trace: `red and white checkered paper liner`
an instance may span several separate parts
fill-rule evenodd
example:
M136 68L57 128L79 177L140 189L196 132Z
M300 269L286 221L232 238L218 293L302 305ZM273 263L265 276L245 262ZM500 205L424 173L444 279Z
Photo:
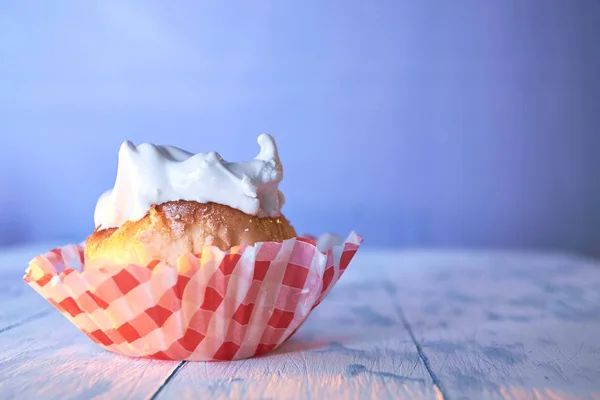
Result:
M104 265L84 268L84 248L80 245L69 245L37 257L29 265L24 280L55 307L94 342L103 348L127 356L174 360L202 361L243 359L266 353L282 344L300 327L312 309L320 303L343 273L363 240L353 231L346 240L332 240L332 235L324 235L317 241L311 238L299 237L280 242L259 243L253 246L236 246L226 253L213 246L204 247L201 254L188 254L179 258L176 268L158 260L146 265ZM316 243L334 245L324 252L318 250Z

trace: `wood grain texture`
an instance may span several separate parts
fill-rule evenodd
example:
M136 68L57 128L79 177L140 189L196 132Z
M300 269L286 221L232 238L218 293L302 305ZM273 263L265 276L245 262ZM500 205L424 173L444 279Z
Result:
M168 362L132 359L119 356L104 351L94 344L57 311L45 316L0 334L0 399L88 399L95 398L118 399L145 399L152 395L176 366L177 362Z
M403 311L434 375L440 381L447 399L600 399L600 263L565 255L508 254L504 253L430 253L408 253L389 260L387 271L395 286L387 289L397 296L399 308Z
M256 359L230 363L187 363L157 398L214 399L368 399L435 399L440 397L421 361L413 343L397 314L391 299L379 281L356 282L362 269L355 268L354 273L348 272L348 282L338 284L323 303L313 312L304 325L292 339L272 354Z
M312 314L296 335L279 349L264 357L236 362L208 363L179 363L129 359L100 350L20 279L31 257L53 246L43 245L0 252L0 398L58 398L62 399L113 398L167 399L174 398L224 399L229 398L295 398L468 399L600 399L600 263L563 254L508 253L408 252L361 249L346 273L328 297Z

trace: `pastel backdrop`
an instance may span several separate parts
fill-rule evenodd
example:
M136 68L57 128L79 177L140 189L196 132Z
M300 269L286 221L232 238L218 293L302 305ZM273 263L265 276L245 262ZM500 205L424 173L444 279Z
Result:
M188 1L1 1L0 7L0 246L37 241L81 241L93 228L93 211L98 195L113 184L118 146L124 140L170 144L194 151L218 151L228 160L252 158L257 152L256 136L266 131L277 139L285 169L282 189L289 201L283 210L301 232L335 231L345 235L353 228L365 237L365 245L415 247L482 247L551 248L595 252L600 242L600 2L592 0L484 1L411 1L391 0L206 2Z

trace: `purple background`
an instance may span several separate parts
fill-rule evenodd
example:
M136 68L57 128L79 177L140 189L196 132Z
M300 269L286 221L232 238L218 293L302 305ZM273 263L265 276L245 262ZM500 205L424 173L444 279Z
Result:
M98 194L113 185L118 145L126 139L176 145L194 151L218 151L228 160L252 158L257 152L256 135L267 131L277 138L286 173L282 188L289 202L283 210L300 231L345 233L357 229L370 245L562 248L593 253L600 243L600 1L592 1L315 1L193 2L48 1L28 2L10 0L0 3L0 131L3 149L0 159L0 245L43 240L82 240L93 228L93 211Z

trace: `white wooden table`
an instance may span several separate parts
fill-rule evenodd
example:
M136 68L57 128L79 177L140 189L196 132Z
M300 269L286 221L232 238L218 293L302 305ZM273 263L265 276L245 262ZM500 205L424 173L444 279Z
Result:
M205 363L165 362L124 358L99 349L21 280L28 261L35 255L52 247L48 244L0 251L0 399L90 399L182 399L338 399L600 399L600 262L564 254L424 252L378 251L361 248L345 274L328 298L319 306L294 338L272 354L255 359L236 362Z

